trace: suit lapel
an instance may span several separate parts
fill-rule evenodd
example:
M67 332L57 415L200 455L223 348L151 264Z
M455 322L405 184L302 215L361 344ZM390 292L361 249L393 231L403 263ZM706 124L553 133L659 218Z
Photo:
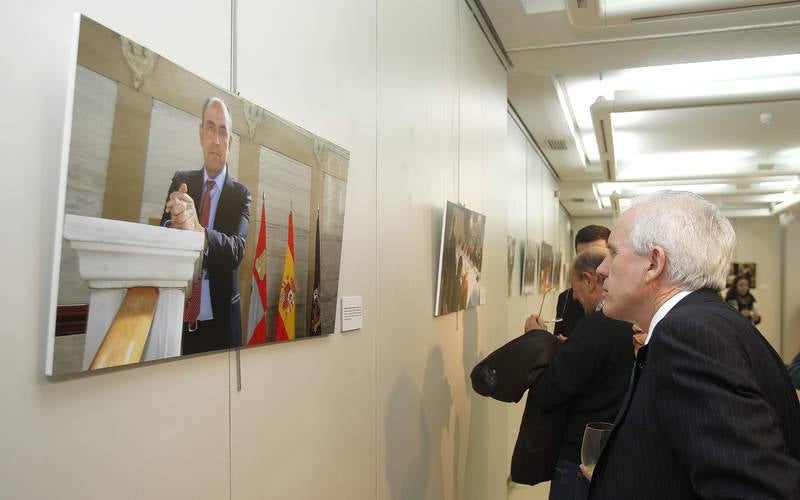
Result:
M636 359L632 367L628 390L625 396L622 404L614 420L614 427L602 451L594 470L594 477L599 478L603 473L608 457L608 455L618 434L619 428L627 413L631 403L642 372L646 364L647 355L649 344L641 347L637 353ZM590 491L597 482L593 480L590 484Z
M216 230L223 230L230 219L227 215L226 210L236 205L229 199L234 195L233 182L229 168L228 168L226 172L222 190L217 205L217 211L215 216L214 225Z
M637 354L636 359L632 367L628 390L621 406L614 421L615 429L616 430L618 424L622 421L630 406L631 401L642 372L646 364L647 354L650 345L645 345L640 348Z
M187 184L188 193L194 201L197 212L199 213L202 201L202 190L203 168L199 169L200 170L191 171L191 175L187 179L188 183Z

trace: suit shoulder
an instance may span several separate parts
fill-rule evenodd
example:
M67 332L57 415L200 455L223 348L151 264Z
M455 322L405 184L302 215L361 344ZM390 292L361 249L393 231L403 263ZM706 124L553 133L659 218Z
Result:
M182 182L190 182L190 180L194 180L200 171L198 170L179 170L175 171L172 177L172 184L176 184Z
M247 186L233 178L230 178L230 182L228 186L238 199L248 207L252 200L252 196L250 190Z
M741 356L748 358L752 349L760 350L763 337L748 319L723 302L705 302L690 304L674 309L667 314L656 327L655 340L668 338L693 348L712 353L727 350L738 352Z
M231 178L232 185L239 191L249 196L251 193L248 187L244 184L240 182L236 179L235 178Z
M670 311L662 320L664 326L680 324L698 327L712 328L716 325L724 323L727 326L747 327L751 325L749 321L726 303L721 301L713 301L695 302L684 304L679 304Z
M605 315L600 311L596 311L581 318L576 324L574 333L585 331L599 330L617 335L623 335L629 339L633 332L632 331L631 323L611 318Z
M191 169L193 170L181 170L175 171L173 177L192 177L200 174L202 170Z

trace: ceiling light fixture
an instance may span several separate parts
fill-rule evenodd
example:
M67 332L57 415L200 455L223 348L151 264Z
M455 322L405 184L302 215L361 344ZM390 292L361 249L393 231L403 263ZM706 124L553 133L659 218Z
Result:
M566 0L566 7L570 21L574 26L585 27L610 26L670 19L677 17L705 16L716 13L728 13L739 10L757 8L764 8L774 6L779 7L799 3L794 1L784 0L627 0Z

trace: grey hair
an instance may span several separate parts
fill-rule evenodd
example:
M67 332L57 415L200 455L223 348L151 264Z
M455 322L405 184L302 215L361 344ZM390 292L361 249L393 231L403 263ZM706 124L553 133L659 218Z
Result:
M685 291L692 291L703 288L709 288L719 291L725 287L726 278L736 241L736 236L731 224L716 206L694 193L682 191L662 191L633 200L632 208L637 212L630 231L630 242L637 255L647 255L656 246L663 248L666 255L666 278L669 283Z
M609 253L608 249L603 247L590 247L577 255L573 261L571 268L572 274L580 276L582 273L587 272L595 274L597 269Z
M221 104L223 108L229 135L232 135L232 118L229 109L227 105L220 97L212 96L207 99L204 104L202 109L201 118L201 125L203 125L206 112L208 108L212 103L217 102Z

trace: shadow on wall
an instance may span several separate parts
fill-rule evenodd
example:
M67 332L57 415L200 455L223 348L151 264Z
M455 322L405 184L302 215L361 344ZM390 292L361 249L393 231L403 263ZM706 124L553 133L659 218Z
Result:
M443 356L440 347L434 347L429 354L425 371L421 396L408 377L403 376L394 385L387 405L385 421L386 433L386 476L393 500L441 500L444 496L441 445L444 431L448 429L450 411L453 404L450 385L445 376Z
M457 499L468 499L482 500L488 498L488 471L489 449L488 444L489 432L488 409L489 400L478 395L472 390L470 375L471 369L485 356L478 352L478 322L477 307L465 310L463 318L463 353L462 357L465 381L466 399L469 403L470 412L465 418L468 438L466 445L466 462L463 477L458 474L458 458L461 452L459 426L459 418L456 417L456 434L455 438L456 458L455 490ZM458 487L463 484L463 491Z

